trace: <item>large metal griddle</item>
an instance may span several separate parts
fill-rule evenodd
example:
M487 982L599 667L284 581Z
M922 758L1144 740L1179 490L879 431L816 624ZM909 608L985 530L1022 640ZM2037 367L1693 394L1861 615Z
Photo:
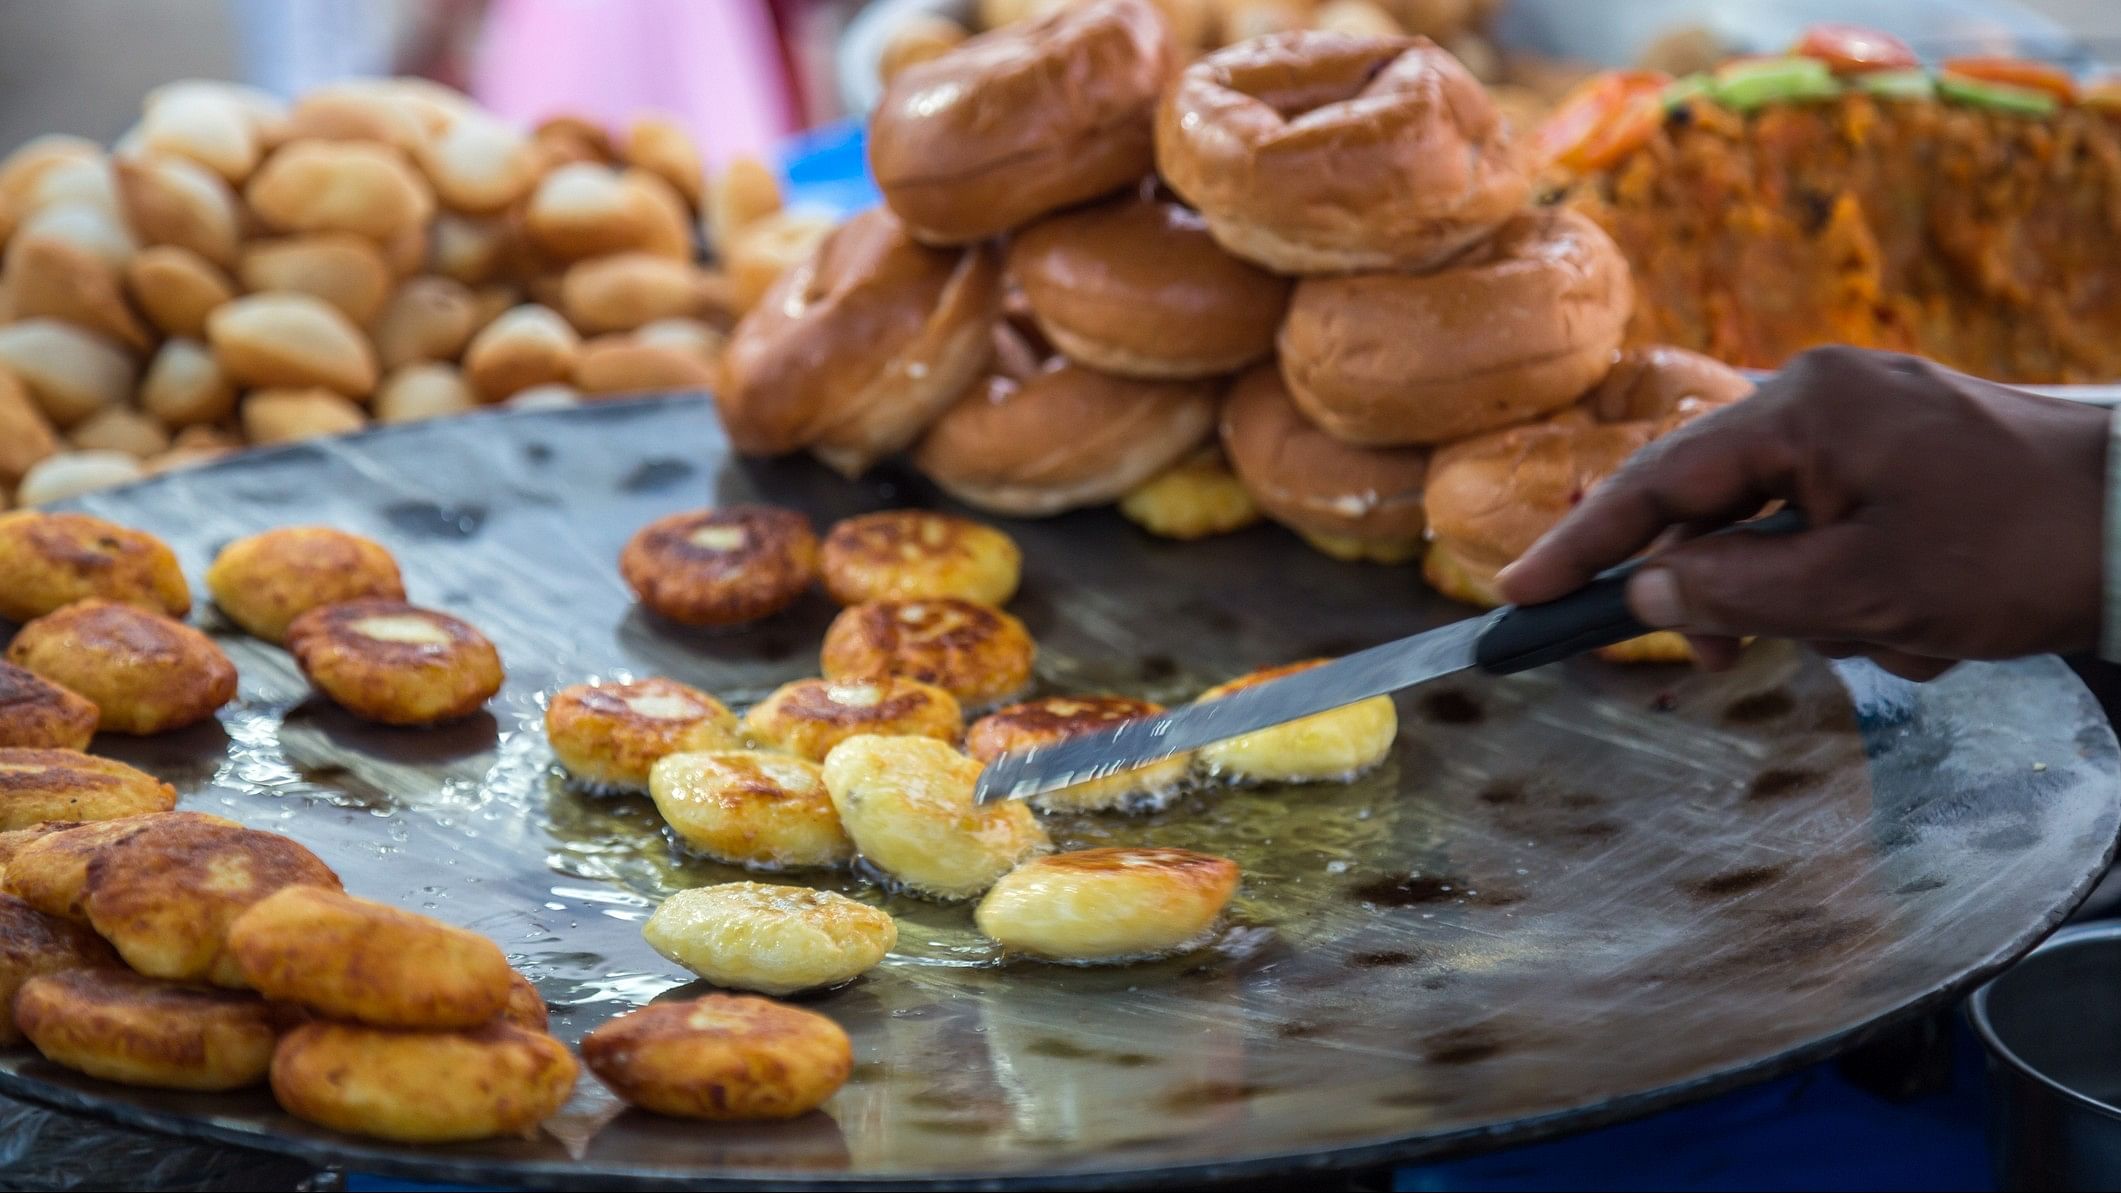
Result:
M1968 667L1921 688L1768 644L1724 676L1578 662L1502 682L1459 681L1407 695L1399 750L1380 772L1352 785L1201 794L1156 817L1057 820L1063 846L1148 840L1228 852L1247 869L1231 928L1205 953L1116 971L998 963L960 909L889 900L903 922L900 952L861 982L811 1001L854 1035L856 1074L823 1113L769 1127L677 1123L623 1110L589 1078L538 1140L412 1149L343 1136L284 1117L264 1093L206 1096L124 1089L66 1072L24 1051L0 1055L0 1093L136 1126L371 1170L514 1186L913 1183L1088 1186L1237 1178L1437 1156L1616 1120L1790 1068L1945 999L2029 948L2073 906L2109 859L2121 821L2121 754L2093 699L2056 659ZM558 413L485 415L261 453L84 500L86 509L167 537L195 577L224 541L278 524L327 523L382 538L401 555L415 600L464 614L499 642L511 679L487 716L424 733L362 726L312 696L283 653L228 634L242 693L217 724L162 739L98 743L179 783L185 803L297 836L335 865L351 888L491 933L555 1004L555 1031L569 1041L627 1006L700 991L641 942L638 926L662 891L739 875L671 852L646 801L579 796L553 776L538 726L544 693L586 678L670 674L742 703L812 671L830 608L820 596L748 632L703 635L658 625L634 609L613 565L625 537L656 515L720 501L796 504L818 520L934 498L908 476L850 485L808 464L733 462L704 401L660 398ZM1015 605L1044 646L1039 679L1047 690L1121 690L1173 701L1263 663L1340 652L1469 613L1425 591L1410 570L1338 565L1269 527L1190 546L1150 539L1108 511L1008 526L1026 548L1026 589Z

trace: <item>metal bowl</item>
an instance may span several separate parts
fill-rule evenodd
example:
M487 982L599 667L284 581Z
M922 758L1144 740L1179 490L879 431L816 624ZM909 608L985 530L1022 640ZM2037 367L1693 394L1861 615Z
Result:
M2121 997L2121 921L2108 920L2070 928L2056 934L2022 962L1976 991L1969 1001L1969 1015L1988 1052L1991 1079L1990 1126L2000 1185L2010 1189L2111 1189L2121 1184Z

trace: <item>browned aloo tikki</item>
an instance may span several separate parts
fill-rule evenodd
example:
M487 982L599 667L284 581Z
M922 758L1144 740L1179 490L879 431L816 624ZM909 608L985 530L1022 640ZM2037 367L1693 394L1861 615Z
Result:
M391 600L367 599L319 607L301 615L287 628L286 645L310 681L332 701L359 718L387 725L422 726L458 719L477 711L499 690L504 679L501 660L493 644L472 625L447 614Z
M366 538L326 527L300 526L278 528L237 540L221 550L207 573L207 583L216 605L247 633L273 643L281 642L294 619L315 607L363 598L405 599L405 590L397 562L384 546Z
M558 762L578 784L595 791L646 792L651 770L659 760L673 754L734 748L737 744L735 716L710 694L668 679L652 678L629 683L573 685L554 694L545 714L545 730Z
M1156 101L1176 63L1164 22L1146 0L1099 0L1061 6L1045 16L985 33L892 77L870 121L869 163L888 204L922 240L940 244L970 243L1007 231L1042 215L1125 187L1148 175L1153 164L1152 129Z
M255 993L206 988L153 979L118 968L78 968L30 978L14 999L16 1025L48 1060L104 1080L149 1087L212 1091L238 1089L263 1082L271 1063L277 1035L273 1008Z
M94 704L80 695L13 664L0 661L0 748L85 749L96 730L100 714Z
M244 976L226 946L229 926L249 907L286 886L318 886L339 890L339 877L310 851L287 837L244 828L192 821L161 825L113 840L90 853L82 905L92 926L115 947L133 969L150 976L242 988Z
M964 729L961 709L956 698L943 688L901 675L884 675L840 681L805 679L783 685L747 712L741 724L745 738L758 745L820 763L837 743L855 735L922 736L953 743Z
M972 384L988 358L991 328L1000 304L999 268L992 249L937 250L915 243L887 211L860 214L829 234L809 258L784 272L762 301L739 322L723 356L718 408L733 445L747 455L773 455L808 449L842 473L857 474L879 459L903 449Z
M177 730L205 720L235 697L237 682L234 666L210 637L166 616L129 605L97 599L81 601L24 625L7 651L8 660L93 702L98 709L101 731L147 736Z
M737 505L670 515L649 524L631 538L619 558L622 576L646 608L671 621L687 625L710 626L735 625L765 618L791 605L817 578L818 541L805 516L793 511L769 507Z
M87 968L119 968L123 965L107 943L84 926L42 913L16 897L0 895L0 1046L11 1046L23 1041L10 1008L21 986L38 975Z
M0 878L0 888L46 914L84 924L88 923L85 901L89 864L105 847L144 831L161 832L178 825L211 825L228 828L241 827L234 822L211 814L172 811L75 824L16 843Z
M191 608L189 589L173 552L157 538L86 514L22 511L0 515L0 620L26 622L92 596L128 603L182 618Z
M406 1143L442 1143L534 1134L540 1122L560 1108L572 1091L580 1069L565 1046L550 1036L502 1020L467 1031L419 1031L317 1021L294 1028L283 1037L271 1060L270 1083L279 1106L295 1117L340 1131Z
M846 608L828 628L821 651L822 669L827 680L842 681L897 675L942 687L966 707L984 707L1022 690L1030 682L1037 646L1021 622L998 609L960 599L919 601L875 601Z
M1312 421L1345 442L1373 446L1440 443L1527 419L1570 404L1611 367L1633 305L1628 265L1606 233L1581 213L1550 207L1528 211L1505 224L1489 242L1433 273L1364 275L1307 279L1298 285L1280 339L1282 371L1297 404Z
M122 763L68 749L0 748L0 830L24 829L46 821L101 821L171 810L177 794L172 786Z
M582 1057L593 1073L623 1100L654 1112L678 1117L722 1121L788 1119L804 1114L824 1103L844 1084L852 1069L851 1041L839 1026L822 1015L752 996L710 995L693 1001L656 1004L618 1016L583 1037Z
M317 886L285 887L242 912L228 928L227 947L246 985L275 1001L295 1003L329 1017L377 1026L444 1029L476 1027L501 1015L511 999L513 973L499 947L484 936L419 915Z
M1220 249L1199 214L1174 201L1137 192L1084 209L1056 214L1022 231L1011 241L1007 268L1024 292L1042 333L1069 359L1108 373L1153 379L1201 378L1229 373L1269 356L1290 294L1290 283Z
M1226 249L1279 272L1300 274L1431 267L1480 240L1524 204L1530 189L1503 122L1481 84L1451 55L1423 38L1374 38L1295 30L1226 46L1189 66L1162 100L1155 134L1159 171L1203 217Z
M1021 552L1013 540L999 529L953 515L921 510L891 510L853 517L837 523L823 541L822 574L829 594L843 606L884 599L959 598L1000 607L1016 593L1021 571Z
M1069 738L1160 713L1164 707L1149 701L1117 696L1095 695L1046 697L1002 708L972 724L965 737L966 753L984 764L1009 753L1051 745ZM1166 801L1187 778L1192 764L1191 754L1182 754L1141 767L1040 795L1032 802L1049 811L1079 811L1137 807L1147 809Z

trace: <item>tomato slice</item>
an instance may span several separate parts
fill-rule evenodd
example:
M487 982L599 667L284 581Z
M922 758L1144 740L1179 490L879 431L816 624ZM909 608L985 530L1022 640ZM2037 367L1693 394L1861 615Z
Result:
M1998 57L1951 58L1942 64L1942 69L1966 78L2048 93L2065 102L2074 102L2077 95L2075 81L2069 72L2052 64L2022 59Z
M1860 73L1879 70L1914 68L1920 65L1920 60L1911 47L1891 34L1851 24L1823 23L1808 27L1791 51L1796 55L1823 60L1837 73Z
M1541 160L1574 172L1589 172L1607 168L1649 140L1665 119L1664 88L1671 82L1670 75L1652 71L1616 71L1598 75L1576 86L1535 133L1535 148Z

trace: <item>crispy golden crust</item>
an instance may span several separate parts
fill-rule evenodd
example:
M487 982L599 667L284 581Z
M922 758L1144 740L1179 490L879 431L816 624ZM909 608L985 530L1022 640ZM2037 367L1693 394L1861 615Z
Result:
M1396 707L1390 697L1381 696L1204 747L1198 761L1211 774L1252 781L1285 782L1344 781L1384 761L1395 742L1398 728ZM1324 664L1330 660L1314 659L1259 670L1207 690L1197 700L1207 701Z
M925 736L954 743L965 727L958 699L940 687L914 679L889 675L838 682L821 679L798 680L782 686L748 711L741 724L745 738L758 745L820 763L837 743L857 734Z
M644 605L662 617L686 625L735 625L768 617L795 602L817 577L818 542L806 518L795 511L761 506L731 506L671 515L649 524L630 539L619 560L622 576Z
M705 692L665 678L652 678L631 683L569 686L554 695L545 715L546 734L559 762L580 783L597 790L647 791L650 771L658 761L673 754L729 749L737 745L736 718L723 704Z
M521 973L511 970L509 993L500 1017L504 1021L529 1031L543 1033L549 1028L549 1008L534 984Z
M822 669L827 680L847 680L900 675L944 688L963 705L975 707L991 704L1021 690L1030 682L1037 646L1019 620L998 609L962 600L945 599L917 601L874 601L848 607L830 624L821 651Z
M131 1085L213 1091L242 1088L263 1082L275 1051L275 1017L269 1004L253 993L213 989L156 980L116 968L83 968L31 977L14 998L16 1025L48 1060L99 1078Z
M1100 848L1033 858L999 880L981 901L974 915L981 932L1012 950L1056 960L1113 963L1163 955L1198 941L1217 921L1237 888L1240 876L1238 864L1224 858L1172 848Z
M688 847L728 864L766 869L842 866L852 858L853 846L840 825L817 764L802 758L734 750L673 755L655 764L648 788L662 818Z
M188 821L158 823L149 830L120 836L90 852L82 905L91 924L136 971L154 977L242 988L245 978L226 947L228 928L246 909L284 887L306 885L340 889L339 877L310 851L287 837L249 829Z
M165 825L193 823L238 827L233 821L201 812L163 812L61 827L49 824L8 836L15 837L0 887L46 914L87 925L88 917L84 906L89 862L105 846L144 830L157 830Z
M846 983L879 963L897 943L897 924L888 913L837 893L804 887L738 882L681 891L664 901L643 927L644 937L660 954L720 987L780 996Z
M179 617L189 614L191 602L188 586L173 552L157 538L84 514L22 511L0 515L0 620L27 622L81 599L97 597L130 603Z
M874 600L956 598L997 606L1005 605L1016 592L1021 572L1021 551L1010 537L998 529L948 514L915 510L891 510L853 517L835 524L822 544L822 575L829 595L843 606Z
M1118 504L1121 514L1155 536L1188 541L1233 532L1258 523L1262 510L1233 471L1220 448L1209 446L1169 468L1127 493Z
M197 630L156 612L98 598L74 603L25 625L8 648L7 659L90 700L98 709L100 730L146 736L173 731L207 719L236 696L237 676L233 664L212 640Z
M1050 848L1050 841L1030 809L1017 800L982 806L973 803L973 792L982 764L931 738L862 736L847 739L826 758L822 774L842 824L864 859L918 896L947 901L974 898L1021 860Z
M550 1036L501 1021L466 1031L416 1031L314 1021L287 1032L271 1059L272 1092L283 1109L297 1118L340 1131L406 1143L441 1143L535 1134L538 1124L566 1102L580 1069L564 1045Z
M1050 745L1066 739L1163 712L1163 706L1148 701L1118 696L1061 696L1043 698L1003 708L973 723L966 735L966 753L985 764L1005 754ZM1096 810L1125 806L1136 796L1166 794L1185 780L1193 762L1189 753L1036 797L1035 804L1049 811Z
M316 607L364 598L403 600L406 594L399 568L390 551L372 540L326 527L282 527L237 540L221 550L207 573L207 584L217 606L249 634L271 642L281 642L295 618Z
M656 1004L616 1017L583 1037L582 1058L596 1076L626 1101L663 1115L720 1121L787 1119L809 1112L831 1098L853 1069L851 1042L843 1030L822 1015L751 996L711 995L693 1001Z
M310 681L330 699L358 717L388 725L415 726L445 722L476 712L499 690L505 678L500 658L493 644L473 626L451 615L379 598L320 607L301 615L288 628L286 645Z
M26 829L48 821L102 821L170 810L178 799L173 787L122 763L72 750L0 748L0 830Z
M442 1029L476 1027L501 1015L510 1002L513 973L499 947L483 936L439 921L321 887L298 886L281 889L250 906L229 924L226 947L246 985L275 1001L295 1003L326 1016L375 1026Z
M0 1045L13 1045L23 1041L12 1014L12 1003L19 988L33 976L76 969L121 967L122 963L106 942L81 925L42 913L13 896L0 895Z
M11 663L0 662L0 748L86 749L98 725L99 711L94 703L64 687Z

